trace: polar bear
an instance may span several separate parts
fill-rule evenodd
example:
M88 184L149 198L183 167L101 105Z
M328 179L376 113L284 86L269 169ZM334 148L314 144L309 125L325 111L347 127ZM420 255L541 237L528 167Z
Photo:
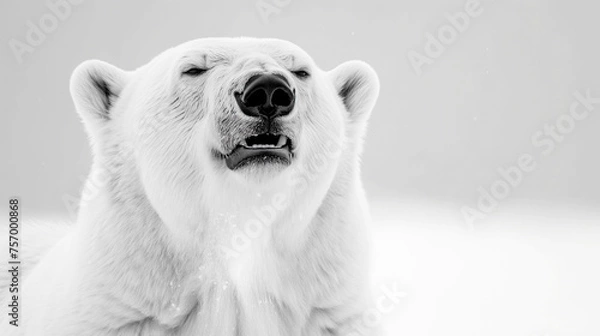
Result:
M21 326L2 333L32 335L183 335L254 336L374 335L380 332L366 322L364 312L370 307L368 209L360 178L359 160L366 125L379 93L379 78L370 66L360 61L345 62L329 72L319 69L307 53L290 42L274 39L236 38L208 38L191 41L167 50L134 71L125 71L101 61L86 61L75 69L69 84L74 103L90 139L94 160L88 183L96 184L95 192L82 199L76 225L46 253L25 280L22 291L24 298Z

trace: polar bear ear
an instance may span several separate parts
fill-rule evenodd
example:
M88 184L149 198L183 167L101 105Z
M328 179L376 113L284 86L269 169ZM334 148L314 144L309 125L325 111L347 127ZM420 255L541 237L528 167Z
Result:
M350 61L340 65L328 73L333 82L333 84L349 114L349 118L352 123L365 123L369 118L376 101L379 94L379 80L377 74L367 63L360 61Z
M70 91L77 111L80 115L89 131L93 132L111 119L111 109L121 93L128 80L128 73L120 69L105 62L94 60L90 60L82 63L75 69L71 77L70 84Z

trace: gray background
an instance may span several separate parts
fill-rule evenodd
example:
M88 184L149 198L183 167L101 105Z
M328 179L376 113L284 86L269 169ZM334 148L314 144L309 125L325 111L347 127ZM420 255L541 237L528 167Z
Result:
M435 33L449 21L444 14L462 11L466 0L360 1L290 1L265 22L258 13L256 1L84 1L19 64L9 46L9 39L24 40L28 20L37 21L50 11L43 1L6 0L0 3L1 44L0 53L2 111L0 141L0 180L2 197L21 196L25 216L69 217L63 196L78 196L91 164L86 136L75 112L67 88L71 72L81 61L97 58L127 69L133 69L167 48L191 39L213 36L248 36L285 38L303 47L324 70L350 59L363 59L379 72L382 91L370 123L364 156L363 175L374 213L376 283L405 289L408 297L383 317L390 335L431 336L599 336L600 265L600 108L578 123L548 157L532 144L531 136L569 111L574 92L590 89L600 97L599 5L593 1L481 1L482 11L433 64L424 66L422 75L417 75L406 56L411 49L422 54L427 33ZM493 211L475 226L466 225L460 213L461 206L476 207L480 186L486 189L499 178L497 168L515 164L521 154L531 154L538 164Z
M84 60L97 58L127 69L133 69L169 47L191 39L213 36L243 36L276 37L291 40L307 50L322 68L329 69L347 60L360 59L367 61L378 71L381 81L381 95L371 121L364 159L364 178L371 196L385 195L457 204L475 204L478 186L488 187L498 177L496 168L515 163L521 153L537 153L530 140L532 134L567 111L576 90L600 87L597 5L593 2L535 1L482 2L483 14L471 20L467 30L431 65L424 65L422 76L417 76L406 57L409 49L423 53L426 32L433 33L448 21L443 14L461 11L466 1L292 1L264 22L259 14L256 1L87 1L72 7L72 13L19 65L7 43L12 37L24 42L27 19L36 22L49 11L44 2L8 0L0 4L3 46L0 50L4 110L0 117L2 126L0 175L3 196L20 195L35 211L62 212L64 207L60 196L65 193L77 195L90 164L88 145L68 93L68 79L74 67ZM599 115L592 115L578 125L553 154L540 160L538 168L512 193L511 198L551 202L558 205L583 204L597 207L600 201Z

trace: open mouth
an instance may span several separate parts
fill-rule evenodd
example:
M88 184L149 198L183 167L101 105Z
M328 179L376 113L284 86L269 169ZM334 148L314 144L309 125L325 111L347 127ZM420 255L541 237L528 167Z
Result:
M251 136L243 140L230 154L226 156L226 164L229 169L234 170L250 164L279 164L290 165L292 157L292 144L290 139L286 136L267 133L258 135Z

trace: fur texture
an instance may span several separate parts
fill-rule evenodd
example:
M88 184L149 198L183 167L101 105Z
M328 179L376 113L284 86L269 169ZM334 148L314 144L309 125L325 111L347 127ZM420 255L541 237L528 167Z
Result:
M253 336L376 335L378 330L363 327L363 313L369 306L368 212L359 174L359 157L366 125L380 89L376 73L364 62L350 61L328 72L319 69L305 52L290 42L272 39L218 39L195 40L168 50L137 70L128 72L99 61L86 61L75 70L71 82L72 98L90 137L94 158L90 180L104 175L97 191L81 202L77 223L40 261L24 282L23 325L20 329L26 335L183 335ZM234 171L228 169L222 158L244 139L266 127L240 112L233 96L253 75L266 72L281 74L297 93L294 111L274 126L294 140L294 157L290 165L258 165ZM190 66L208 70L197 77L183 74ZM306 70L311 76L302 79L294 75L295 70Z

